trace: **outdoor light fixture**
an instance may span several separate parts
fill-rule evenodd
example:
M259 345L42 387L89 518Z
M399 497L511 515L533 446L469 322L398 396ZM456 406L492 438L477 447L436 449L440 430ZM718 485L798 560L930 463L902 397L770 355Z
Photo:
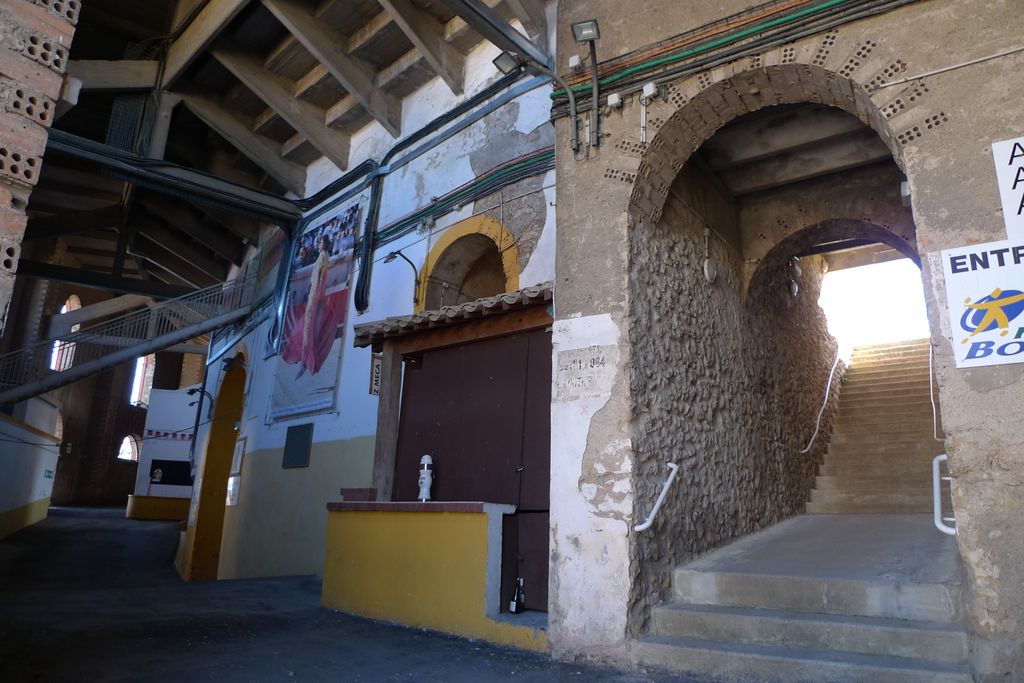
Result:
M502 51L492 62L494 65L502 74L507 75L522 67L522 63L518 56L508 51Z
M598 147L600 140L600 131L598 105L599 101L599 89L598 66L595 42L601 37L597 19L592 19L573 23L571 27L575 40L579 43L587 43L589 47L592 76L592 113L593 121L591 127L591 138L590 143L592 147Z
M420 283L419 272L416 266L408 257L403 254L401 250L397 250L389 253L383 258L383 263L388 263L392 262L397 258L401 258L408 263L413 270L414 274L414 285L413 302L415 306L419 303L418 294Z
M600 32L597 20L591 19L570 24L575 40L580 43L598 40L600 37Z

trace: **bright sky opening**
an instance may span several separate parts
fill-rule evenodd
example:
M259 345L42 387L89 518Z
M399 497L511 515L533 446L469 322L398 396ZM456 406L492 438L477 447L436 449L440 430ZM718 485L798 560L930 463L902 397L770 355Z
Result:
M926 338L929 334L920 269L909 258L899 260L830 272L825 275L818 304L825 310L830 332L839 342L842 355L848 361L853 347L857 346Z

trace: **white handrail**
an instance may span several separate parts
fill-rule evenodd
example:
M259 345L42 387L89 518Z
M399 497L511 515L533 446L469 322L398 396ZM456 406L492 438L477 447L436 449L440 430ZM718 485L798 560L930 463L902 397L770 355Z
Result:
M634 527L635 531L640 532L647 530L652 524L657 514L662 506L667 495L668 490L678 474L679 467L676 463L669 462L667 465L671 471L647 519L642 523Z
M836 358L831 368L828 379L822 404L816 419L816 425L813 433L805 448L800 451L801 455L809 452L819 432L821 418L829 400L833 378L840 359L842 350L841 346L837 344Z
M945 443L944 440L938 437L937 424L937 411L934 394L933 350L933 347L929 339L929 394L931 402L933 425L933 440Z
M949 535L956 535L957 531L955 527L946 524L942 516L941 487L941 481L944 480L950 481L952 477L940 477L940 463L948 461L947 454L940 454L933 459L932 463L933 485L933 520L936 527L939 531Z

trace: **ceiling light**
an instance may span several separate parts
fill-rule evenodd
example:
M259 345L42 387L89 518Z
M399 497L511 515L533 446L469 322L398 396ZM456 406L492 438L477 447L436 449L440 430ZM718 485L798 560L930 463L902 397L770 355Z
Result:
M596 19L592 19L573 23L571 26L574 37L578 43L582 43L594 41L600 38L600 33L598 23Z

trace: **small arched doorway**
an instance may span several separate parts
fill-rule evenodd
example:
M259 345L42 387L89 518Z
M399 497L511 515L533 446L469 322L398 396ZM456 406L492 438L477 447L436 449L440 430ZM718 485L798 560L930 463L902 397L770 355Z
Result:
M424 269L427 274L422 285L423 290L418 310L435 310L519 289L519 265L518 248L512 235L495 219L483 215L459 222L447 229L428 254Z
M215 401L207 446L202 465L202 474L196 479L197 499L194 522L188 529L187 539L191 552L184 575L187 580L216 580L218 575L220 551L225 511L227 484L230 473L232 459L244 406L247 373L243 355L239 354L230 360Z

